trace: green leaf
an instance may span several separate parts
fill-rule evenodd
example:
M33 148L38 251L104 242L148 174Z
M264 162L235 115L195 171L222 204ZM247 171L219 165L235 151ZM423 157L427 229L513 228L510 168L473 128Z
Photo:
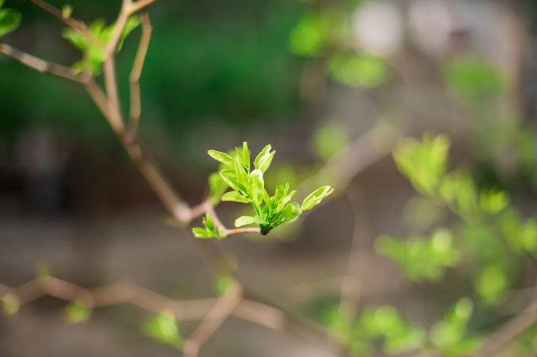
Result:
M285 206L282 212L283 213L284 221L283 223L291 223L295 221L300 215L302 211L299 204L295 202L293 202Z
M509 287L509 277L505 268L499 265L492 265L484 268L480 273L476 282L476 286L475 287L477 292L484 303L489 306L494 306L504 301Z
M213 205L217 205L220 201L223 194L225 193L229 186L222 178L219 173L215 172L210 175L208 180L209 182L210 193L211 201Z
M225 238L221 231L214 223L209 213L207 213L203 219L203 225L206 227L204 228L195 227L192 231L196 238Z
M245 216L241 216L235 220L235 227L241 227L246 225L255 224L262 224L266 223L264 220L259 217Z
M162 343L173 346L177 348L181 348L184 342L184 340L180 333L178 324L173 314L167 311L164 311L150 320L143 326L144 333L149 337L153 338Z
M193 228L192 231L195 237L198 238L213 238L211 232L203 228L197 227L195 228Z
M222 201L228 201L242 203L248 203L251 201L250 200L239 192L235 191L231 191L226 193L222 196Z
M211 157L217 161L221 162L223 164L232 166L233 162L233 158L229 155L223 152L218 151L214 150L209 150L208 153Z
M71 17L73 11L73 7L67 4L62 6L62 15L63 19L67 19Z
M22 17L21 13L17 10L13 9L4 9L0 11L0 38L5 35L16 30L19 26L21 22Z
M72 324L76 324L84 322L88 320L91 314L91 309L84 304L80 302L76 302L66 305L65 312L68 323Z
M242 151L237 148L237 155L239 156L241 164L246 170L246 172L250 172L250 153L248 147L247 142L243 142L243 146Z
M250 195L252 200L256 205L260 205L262 200L264 185L263 173L258 169L256 169L250 173L249 178Z
M270 152L271 148L271 145L267 145L257 156L254 161L254 167L264 173L268 170L275 154L275 151Z
M329 186L322 186L313 192L303 200L302 207L301 206L302 211L310 210L320 203L322 200L333 192L333 188Z
M243 191L238 181L236 173L231 170L227 169L221 171L220 174L225 183L229 185L233 190L238 191Z
M421 141L413 139L407 139L397 145L393 153L393 156L398 168L404 175L408 177L416 190L421 193L430 195L436 192L438 186L446 171L448 152L450 145L449 138L443 134L432 138L428 135L424 135Z

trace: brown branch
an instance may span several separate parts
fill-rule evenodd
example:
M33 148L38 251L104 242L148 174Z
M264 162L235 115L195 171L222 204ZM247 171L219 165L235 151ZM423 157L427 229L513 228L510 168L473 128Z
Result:
M141 100L140 81L141 75L151 38L152 28L148 12L145 9L140 16L142 24L142 33L138 49L130 76L130 83L131 87L129 132L132 137L136 136L138 129L141 113Z
M131 15L144 9L156 2L157 0L139 0L135 2L129 7L129 14L131 14Z
M166 311L171 311L177 320L186 321L222 319L223 312L233 310L228 315L275 330L283 330L285 325L285 317L281 311L266 305L243 298L240 286L231 286L226 298L213 298L193 300L174 300L131 283L122 282L91 289L87 289L54 277L41 277L13 288L0 284L0 299L9 294L14 295L21 306L25 305L42 297L49 296L68 302L80 302L90 308L95 308L129 304L156 314ZM231 310L231 300L236 306ZM221 300L227 300L225 305Z
M103 45L91 32L84 23L72 17L63 17L62 11L46 2L42 0L25 0L30 2L36 6L42 9L54 17L65 23L67 26L71 27L82 34L86 36L93 42L101 46Z
M228 288L226 292L214 305L207 315L189 338L185 341L184 350L184 357L198 357L200 348L214 333L233 312L241 300L243 291L240 282L234 281Z
M79 83L85 83L88 79L86 75L77 73L71 68L58 64L50 62L19 50L5 43L0 43L0 53L6 56L10 57L31 68L39 72L53 75L72 81Z

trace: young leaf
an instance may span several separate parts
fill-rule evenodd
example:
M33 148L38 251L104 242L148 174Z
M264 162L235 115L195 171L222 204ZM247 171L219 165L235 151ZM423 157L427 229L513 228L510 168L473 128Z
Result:
M329 186L323 186L318 189L305 198L303 202L301 207L302 211L310 210L320 203L322 200L333 192L333 188Z
M209 180L210 195L211 201L213 205L217 205L220 201L222 196L229 187L222 178L218 172L213 172L209 177L208 182Z
M258 205L261 203L263 194L264 184L263 174L258 168L250 173L249 177L250 195L254 203Z
M247 172L250 172L250 153L248 147L247 142L243 142L243 146L242 151L238 149L237 150L238 155L240 158L241 163L244 168L245 168Z
M12 9L4 9L0 11L0 38L5 35L16 30L19 26L21 22L22 15L18 10Z
M225 169L220 172L220 174L222 178L233 190L238 191L244 191L241 187L236 174L233 170Z
M240 193L236 191L231 191L226 193L221 197L222 201L228 201L242 203L249 203L250 201L249 199Z
M233 158L229 155L225 153L219 151L213 150L209 150L208 153L212 158L222 163L223 164L231 166L233 163Z
M254 161L254 164L255 168L261 170L262 173L265 173L270 166L271 163L275 154L275 151L270 152L271 148L271 145L267 145L258 155Z
M195 228L193 228L192 232L196 238L212 238L211 232L203 228L197 227Z
M235 225L237 227L241 227L246 225L255 224L262 224L266 223L264 220L259 217L243 216L242 216L237 219L236 218Z
M302 211L298 203L294 202L293 203L286 205L282 212L284 219L284 223L290 223L296 220L298 217L302 212Z

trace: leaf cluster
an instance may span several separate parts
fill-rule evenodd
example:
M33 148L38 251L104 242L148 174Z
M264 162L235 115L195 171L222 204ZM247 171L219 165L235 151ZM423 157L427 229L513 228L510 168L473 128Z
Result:
M289 183L276 186L275 192L272 196L266 191L264 175L272 163L275 153L270 145L265 146L255 158L252 165L250 152L247 143L244 142L242 148L236 148L234 155L209 149L208 153L212 158L221 163L220 178L232 190L221 195L221 200L246 204L250 204L254 211L254 216L241 216L235 220L235 226L240 227L251 225L258 225L262 234L266 235L273 229L283 224L295 221L303 211L310 210L320 203L323 199L334 191L330 186L323 186L308 195L301 204L291 201L297 190L290 191ZM211 222L206 216L205 223L205 229L203 233L200 228L195 228L194 233L199 235L206 234L214 238L218 237L219 232L210 227Z

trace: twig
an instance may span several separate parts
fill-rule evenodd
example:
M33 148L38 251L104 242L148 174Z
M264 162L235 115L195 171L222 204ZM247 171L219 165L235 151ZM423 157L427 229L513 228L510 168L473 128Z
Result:
M50 74L72 81L79 83L85 83L87 80L87 75L76 73L73 69L62 65L50 62L19 50L5 43L0 43L0 53L12 58L27 66L32 68L42 73Z
M88 37L92 42L96 43L101 46L104 45L96 38L95 38L91 32L84 23L70 16L66 17L63 16L62 11L42 0L25 0L30 2L36 6L42 9L54 17L65 23L68 27L69 26L73 28L82 34Z
M144 9L156 2L157 0L138 0L132 4L128 10L129 10L129 14L131 15Z
M184 349L184 357L197 357L199 354L199 350L204 343L211 337L222 324L233 312L239 303L240 303L243 291L240 282L234 281L228 288L225 294L220 298L200 324L192 334L185 342Z
M131 73L130 78L131 91L130 106L130 113L129 132L132 137L136 136L138 129L141 113L141 102L140 81L141 75L151 38L152 28L149 15L146 9L140 15L142 26L142 33L138 49Z
M153 313L157 314L163 311L171 311L177 320L186 321L203 320L217 305L221 299L215 298L192 300L174 300L131 283L121 282L91 289L86 289L58 278L46 276L35 279L13 288L0 284L0 299L9 294L15 295L21 307L42 297L49 296L69 302L81 302L89 308L98 308L126 304L130 304ZM235 308L231 313L232 316L275 330L283 330L285 325L285 317L282 312L269 306L240 297Z

